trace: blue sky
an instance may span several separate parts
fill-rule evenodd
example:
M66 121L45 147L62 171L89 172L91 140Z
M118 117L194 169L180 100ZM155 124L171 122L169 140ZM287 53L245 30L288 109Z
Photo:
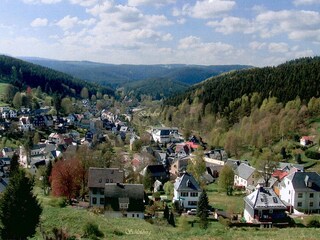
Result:
M164 64L177 63L210 65L225 64L248 64L256 66L277 65L286 61L300 57L320 55L320 0L240 0L236 1L228 0L113 0L0 0L0 53L17 57L21 56L38 57L62 60L85 60L108 63L123 64Z

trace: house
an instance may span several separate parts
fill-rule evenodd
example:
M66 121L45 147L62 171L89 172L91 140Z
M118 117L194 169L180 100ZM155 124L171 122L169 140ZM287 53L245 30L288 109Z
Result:
M4 147L2 150L2 153L3 157L7 157L12 158L13 154L14 154L14 150L12 148L8 147Z
M22 132L34 130L34 127L29 117L28 117L22 116L24 117L20 117L19 122L19 127L20 131L24 131Z
M139 218L144 219L144 188L143 184L133 184L111 183L106 183L105 186L105 215L109 217L120 217L135 218Z
M48 137L48 141L51 142L55 143L56 144L61 144L65 141L63 141L63 136L61 134L55 133L51 133Z
M154 141L155 142L162 143L179 142L180 140L178 130L178 128L170 128L164 127L160 127L158 128L153 128L151 132L152 137Z
M246 188L251 185L251 186L255 186L257 183L258 177L256 173L256 169L249 165L245 163L241 163L235 170L234 183L235 186L242 187Z
M299 171L303 172L304 170L304 166L301 164L295 164L283 162L279 162L278 165L278 169L284 171L292 173L291 172Z
M12 109L8 110L6 110L2 112L2 118L5 119L9 119L16 118L17 116L17 111L16 111Z
M244 217L247 223L288 223L288 218L286 214L287 207L280 199L275 193L272 188L268 188L260 187L250 194L244 198L245 205L244 212Z
M320 210L320 175L315 172L294 172L286 176L282 181L279 186L280 198L294 209L305 212L315 212Z
M89 195L90 199L89 206L100 207L104 207L105 201L105 184L108 183L123 183L124 181L124 172L118 168L94 168L90 167L89 169L88 176L88 181Z
M180 174L185 172L187 170L187 166L190 159L190 157L188 156L180 158L175 158L171 165L170 169L170 173L173 175L180 176Z
M303 146L307 146L313 144L314 137L312 136L302 136L300 139L300 144Z
M145 177L149 173L153 183L154 182L157 180L158 180L163 183L164 183L169 180L169 174L163 165L162 164L160 165L149 165L142 170L140 174L144 176Z
M33 120L33 125L36 127L44 127L45 125L45 121L44 116L40 115L38 115L34 117Z
M43 116L44 118L45 125L48 127L52 127L54 123L53 120L53 116L49 114L47 114Z
M199 185L195 179L192 175L186 172L182 176L177 178L174 184L174 193L173 202L178 202L183 208L188 209L192 209L197 208L197 206L199 199L200 194L202 191Z

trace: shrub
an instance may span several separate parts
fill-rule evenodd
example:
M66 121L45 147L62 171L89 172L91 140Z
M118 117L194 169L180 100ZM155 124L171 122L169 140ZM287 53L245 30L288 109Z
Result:
M315 151L310 150L306 150L305 152L305 156L309 158L319 160L320 158L320 153Z
M320 223L318 219L314 218L312 218L308 220L306 225L307 227L318 228L320 227Z
M84 227L84 237L87 237L93 239L97 239L104 236L103 232L99 229L98 225L93 223L87 223Z
M221 216L220 215L218 219L219 223L220 223L225 226L228 227L232 226L231 225L231 221L229 219L225 218L224 218Z
M54 198L50 199L50 200L48 204L53 207L58 207L62 208L67 206L67 199L63 197L58 197L60 198Z

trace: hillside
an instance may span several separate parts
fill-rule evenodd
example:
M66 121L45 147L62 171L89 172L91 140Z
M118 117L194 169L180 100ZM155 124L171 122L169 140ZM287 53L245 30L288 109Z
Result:
M173 64L163 65L125 65L127 64L120 65L108 64L84 61L60 61L37 58L23 58L24 60L60 71L85 80L99 83L106 86L118 87L122 87L124 84L140 80L154 79L156 78L169 79L173 81L178 81L190 85L200 82L209 77L215 76L225 72L247 68L251 66L239 65L204 66L196 65Z
M182 92L188 89L190 87L187 84L169 79L165 78L158 78L156 79L150 79L137 81L128 83L123 85L123 86L125 93L132 97L134 97L140 100L142 95L148 95L152 97L152 99L159 100L163 98L166 98Z
M276 97L280 102L285 103L296 98L298 96L303 100L308 101L313 97L319 97L320 77L319 69L320 67L320 57L306 58L291 61L276 67L255 68L232 72L211 78L192 88L187 93L168 99L164 104L176 106L182 103L186 98L191 99L198 98L204 108L209 104L211 113L223 113L230 102L245 95L249 96L257 92L263 100L268 97Z
M24 89L28 86L32 88L36 88L40 86L42 90L47 93L58 93L59 95L76 97L80 95L80 91L85 87L88 89L90 94L95 94L99 91L104 94L114 95L114 91L106 87L102 87L98 85L93 83L89 83L71 76L64 73L60 72L41 66L3 55L0 55L0 82L5 83L9 83L13 85L19 89L19 90Z
M314 137L314 142L318 144L320 137L320 57L293 60L275 67L258 68L232 72L215 77L195 86L184 93L168 99L162 105L162 120L164 124L171 126L180 126L186 134L199 134L208 144L208 148L222 147L226 149L230 157L250 160L254 164L258 165L261 159L296 162L298 155L302 156L302 163L307 167L314 166L313 170L320 170L320 166L317 161L308 158L298 142L301 136L310 135ZM281 155L281 149L285 149L287 154Z

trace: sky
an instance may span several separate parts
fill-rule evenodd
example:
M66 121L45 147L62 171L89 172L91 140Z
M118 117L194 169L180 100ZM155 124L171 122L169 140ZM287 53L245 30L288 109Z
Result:
M0 0L0 53L16 57L37 57L61 60L82 60L106 63L123 64L171 64L176 63L205 65L244 64L256 66L274 66L296 58L320 55L320 0L199 0L17 0Z

